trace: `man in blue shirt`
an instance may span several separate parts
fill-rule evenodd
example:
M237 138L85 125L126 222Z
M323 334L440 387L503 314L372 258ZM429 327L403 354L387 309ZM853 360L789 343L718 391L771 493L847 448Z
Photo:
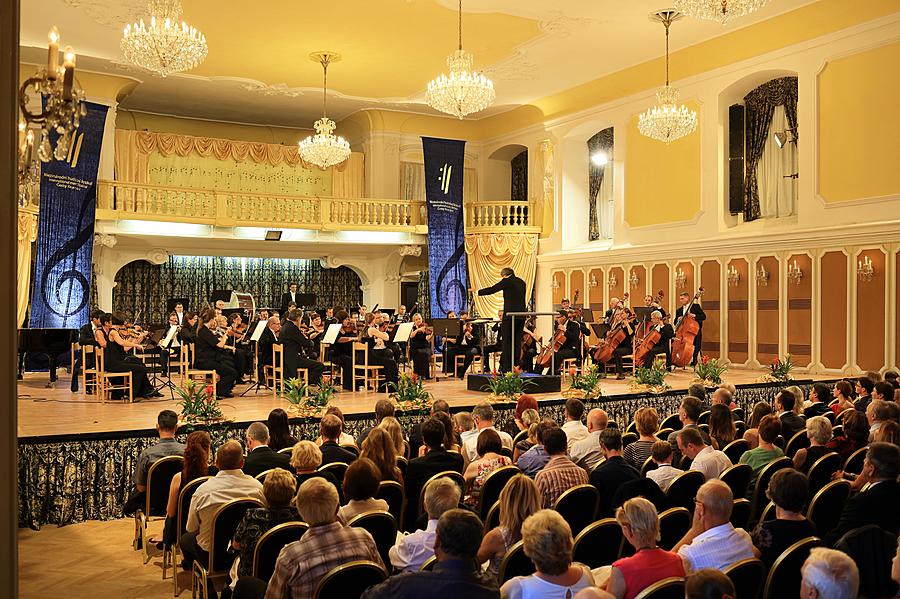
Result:
M536 437L537 443L531 448L521 455L516 463L518 467L523 473L532 478L545 466L550 459L550 456L545 449L543 443L543 437L546 432L554 428L558 428L557 424L553 421L549 419L545 419L537 424Z

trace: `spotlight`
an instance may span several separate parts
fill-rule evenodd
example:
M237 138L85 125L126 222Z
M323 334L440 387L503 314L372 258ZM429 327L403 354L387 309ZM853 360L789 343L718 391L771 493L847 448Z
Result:
M265 234L265 241L280 241L282 234L282 230L267 230Z
M609 162L609 158L605 151L599 151L591 154L591 161L597 166L604 166Z

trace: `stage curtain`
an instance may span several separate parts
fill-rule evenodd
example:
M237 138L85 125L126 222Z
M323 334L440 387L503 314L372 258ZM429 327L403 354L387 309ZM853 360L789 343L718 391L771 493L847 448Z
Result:
M612 199L612 179L611 174L607 177L606 169L612 165L612 155L614 144L614 128L607 128L597 133L587 141L589 176L589 240L593 241L603 238L611 238L612 230L610 203ZM596 165L590 157L596 152L605 152L611 161L605 165Z
M23 212L18 214L17 237L17 327L21 327L24 322L29 305L32 266L31 262L32 254L32 245L37 236L37 218L34 214Z
M332 185L331 196L339 198L365 198L365 157L363 153L353 152L346 161L342 170L334 170L332 173Z
M530 300L535 278L538 238L536 234L468 234L464 237L471 286L476 290L491 286L501 279L500 272L503 267L511 267L519 277L525 281L529 296L526 300L526 305ZM485 317L494 317L503 305L502 293L489 296L475 296L475 305L480 316Z
M774 218L790 216L796 212L795 207L798 184L798 179L789 176L798 172L797 144L792 142L785 143L783 147L779 147L773 133L785 131L790 127L783 105L779 105L775 107L764 149L757 166L757 179L759 188L760 216L764 218ZM789 133L786 138L793 139L793 135Z

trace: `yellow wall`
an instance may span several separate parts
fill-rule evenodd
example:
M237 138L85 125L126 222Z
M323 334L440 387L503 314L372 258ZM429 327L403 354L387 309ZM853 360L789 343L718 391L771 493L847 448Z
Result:
M240 141L249 141L293 145L312 132L307 130L214 121L170 116L131 111L120 108L117 113L116 124L117 129L142 130L219 138Z
M629 226L636 227L691 220L700 208L700 186L701 178L700 155L700 125L694 133L668 145L644 136L637 129L638 118L636 114L630 121L627 132L627 147L625 161L625 219ZM688 108L696 111L700 120L699 107L696 103L686 102Z
M819 194L829 203L900 194L900 116L897 112L897 103L900 96L900 42L829 62L819 76L819 138Z

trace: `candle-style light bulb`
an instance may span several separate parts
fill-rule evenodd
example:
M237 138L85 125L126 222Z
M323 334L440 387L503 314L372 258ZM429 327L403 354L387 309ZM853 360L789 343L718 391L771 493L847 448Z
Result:
M72 99L72 91L74 80L74 73L76 61L76 56L71 46L67 46L64 55L64 64L63 99L67 101Z
M58 68L59 43L60 35L57 27L53 26L48 33L48 55L47 70L48 79L55 80L57 76Z

